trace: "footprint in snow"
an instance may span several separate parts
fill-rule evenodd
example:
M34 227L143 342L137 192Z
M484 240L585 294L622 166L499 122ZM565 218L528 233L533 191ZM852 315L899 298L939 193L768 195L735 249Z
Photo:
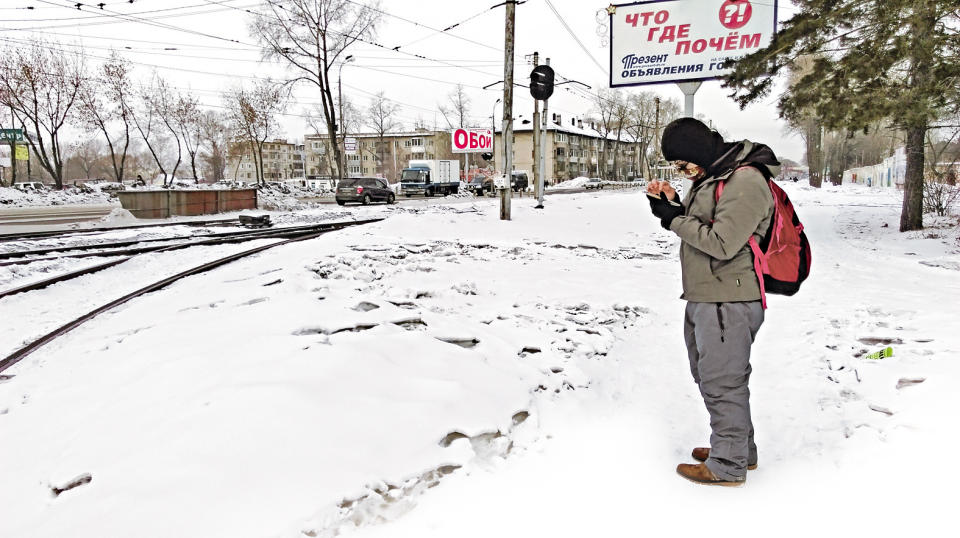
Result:
M368 312L380 308L380 306L370 302L364 301L356 305L352 310L363 312Z

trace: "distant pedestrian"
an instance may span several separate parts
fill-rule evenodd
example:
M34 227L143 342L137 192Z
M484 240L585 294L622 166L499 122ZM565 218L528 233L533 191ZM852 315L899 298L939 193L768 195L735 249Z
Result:
M685 311L684 334L692 375L699 388L710 417L711 435L709 448L694 448L691 456L701 464L680 464L676 471L683 477L699 483L729 486L742 485L748 469L756 469L757 455L749 401L750 356L751 346L764 319L761 291L749 239L761 240L773 217L774 202L766 180L779 172L779 162L769 147L747 141L726 144L720 134L695 119L683 118L670 123L664 130L661 144L663 156L674 163L680 173L694 182L682 201L668 182L651 182L647 188L652 211L664 228L677 234L682 239L680 254ZM716 189L724 181L722 196L718 197Z

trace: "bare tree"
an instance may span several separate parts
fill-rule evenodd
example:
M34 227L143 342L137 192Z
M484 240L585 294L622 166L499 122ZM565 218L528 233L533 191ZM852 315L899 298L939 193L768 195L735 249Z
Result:
M288 96L287 89L268 80L255 83L252 88L239 87L232 90L226 95L226 104L230 121L236 138L248 144L255 164L258 185L265 182L263 166L263 146L270 138L276 136L278 129L277 116L285 110Z
M141 87L137 96L138 106L133 110L132 119L135 127L140 134L146 148L156 166L156 172L163 175L164 186L166 184L168 175L161 158L163 143L163 137L160 131L160 119L149 97L150 93L148 87ZM157 76L155 72L154 79Z
M39 40L32 40L29 45L8 48L0 53L0 104L7 106L12 112L16 123L26 131L27 142L43 168L52 177L58 188L63 188L63 151L61 139L62 130L75 120L77 102L85 82L85 61L83 55L62 50L58 45Z
M596 130L600 137L600 145L599 152L600 167L599 177L609 180L609 171L607 167L608 155L614 144L611 140L611 134L619 137L625 127L628 106L620 90L601 88L593 96L593 112L597 114L597 118L594 122Z
M226 125L227 119L223 114L219 114L209 110L202 113L200 120L200 135L202 142L206 149L201 158L207 170L208 181L217 182L225 179L229 144L230 139L228 126Z
M414 131L426 131L430 129L429 125L422 115L418 115L418 116L414 123L413 127Z
M183 142L178 119L185 115L183 109L185 102L183 97L163 78L155 76L152 91L149 95L151 102L161 123L165 126L169 136L167 140L176 145L176 159L170 173L169 181L164 181L169 186L177 176L177 171L183 159Z
M87 180L91 179L96 173L101 171L101 168L105 163L107 156L104 151L103 142L98 139L90 138L72 144L71 153L67 159L65 169L67 177L75 177L68 175L71 170L75 172L77 167L79 167Z
M471 100L466 94L462 84L458 84L448 95L448 99L447 104L438 104L438 108L445 121L450 129L463 128L470 126L470 120L469 116ZM465 178L469 172L469 160L471 155L468 153L463 155L466 160L464 174Z
M202 112L199 108L197 99L193 96L188 94L180 94L176 99L171 115L177 131L189 158L192 174L195 181L199 181L200 176L197 172L197 162L203 141L202 130Z
M134 123L154 160L166 186L175 179L177 170L182 160L182 145L175 121L180 100L172 87L155 71L149 84L142 85L138 95L139 99L139 108L133 115ZM164 149L171 144L176 144L176 159L171 169L164 165Z
M960 160L960 124L960 113L954 112L952 120L958 123L945 128L933 129L927 132L927 156L925 160L928 168L923 188L924 196L924 210L942 216L946 215L960 200L960 187L957 186L958 172Z
M323 117L332 141L337 140L337 115L333 95L332 69L343 62L346 57L345 51L358 41L368 40L374 33L376 24L380 17L379 2L369 6L349 0L288 0L281 4L268 1L261 12L256 14L250 28L251 32L263 46L265 57L282 60L296 76L288 82L292 84L304 82L319 88L321 95ZM339 144L333 143L332 147L337 167L337 177L343 179L346 164Z
M401 108L399 104L393 102L386 98L382 91L372 97L368 108L367 121L369 126L373 129L377 136L377 144L375 155L378 173L384 174L385 158L387 146L385 139L385 134L395 130L400 126L396 119L396 115Z
M470 126L470 120L469 115L470 111L471 99L466 95L463 84L458 84L448 95L448 100L447 104L439 104L438 107L449 128L464 128Z
M114 179L119 182L123 182L126 162L131 142L131 125L133 121L133 102L134 94L131 76L131 65L121 56L114 51L108 60L103 64L94 80L97 85L87 84L80 94L80 112L82 120L87 127L100 133L106 141ZM116 136L110 135L115 124L121 129Z
M652 171L650 165L650 161L647 156L656 133L657 114L656 103L656 95L651 92L642 92L628 96L629 114L626 120L625 130L637 145L638 149L635 162L637 171L644 170L644 175L647 179L652 177Z

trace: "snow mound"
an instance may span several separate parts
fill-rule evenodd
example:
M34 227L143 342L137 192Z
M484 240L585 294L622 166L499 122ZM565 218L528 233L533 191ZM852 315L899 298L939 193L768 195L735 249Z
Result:
M563 181L549 187L547 189L559 189L580 188L584 187L589 178L581 176L570 180Z
M99 222L106 223L132 223L137 221L137 218L128 210L121 208L113 208L109 214L101 218Z
M54 190L30 191L24 192L14 188L6 187L0 187L0 206L9 207L34 207L68 205L95 205L118 204L115 198L112 198L110 193L88 188L70 186L60 190Z

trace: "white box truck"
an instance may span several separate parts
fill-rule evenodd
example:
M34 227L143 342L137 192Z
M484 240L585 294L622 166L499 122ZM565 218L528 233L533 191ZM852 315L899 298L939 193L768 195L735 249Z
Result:
M459 161L455 160L410 160L408 167L401 172L401 192L408 197L417 194L422 194L426 196L457 194L459 189L460 180Z

